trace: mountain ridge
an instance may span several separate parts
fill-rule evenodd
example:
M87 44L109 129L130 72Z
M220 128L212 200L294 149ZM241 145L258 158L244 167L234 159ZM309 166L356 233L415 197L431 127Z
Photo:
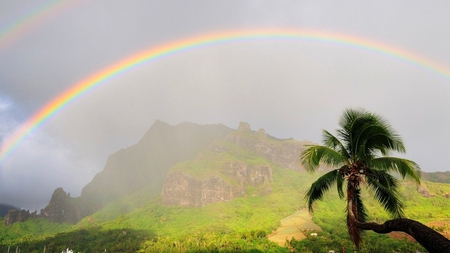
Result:
M105 206L111 201L143 188L148 185L155 185L148 197L154 197L160 194L167 171L178 162L192 158L198 153L207 148L214 140L222 138L234 130L222 124L208 125L202 125L186 122L173 126L156 119L150 128L136 144L120 150L109 156L102 171L96 174L90 182L83 187L80 197L74 198L66 195L62 188L55 190L49 203L38 216L57 222L64 222L75 223ZM10 224L27 219L6 219ZM12 212L8 217L17 217L16 213ZM58 201L53 200L55 195L59 195Z
M109 156L103 170L95 175L93 179L83 188L81 196L73 199L60 188L56 189L49 204L37 215L28 211L28 215L17 210L6 215L5 223L11 224L23 221L31 217L42 217L54 222L68 222L74 224L86 217L107 206L115 200L132 193L145 189L145 198L150 199L162 194L166 204L176 204L190 206L200 206L220 200L228 201L237 196L245 196L249 194L248 187L262 187L257 194L266 194L271 192L270 182L272 177L271 165L264 161L257 164L247 164L240 162L238 158L214 165L218 168L213 176L204 180L192 178L193 171L198 170L199 166L192 170L176 174L177 164L193 160L203 152L228 152L231 144L239 148L240 155L250 152L265 159L269 162L283 168L298 171L304 171L297 159L303 146L312 143L306 140L298 141L291 139L279 139L266 133L264 129L253 131L248 123L242 121L236 130L222 124L208 125L202 125L186 122L173 126L157 119L150 128L137 143L129 147L121 149ZM174 196L176 192L190 197L194 201L185 201L185 199ZM123 205L123 212L130 211L136 204ZM262 186L252 185L254 181L263 182ZM185 188L177 186L175 182L183 184ZM166 185L172 179L172 185ZM255 180L255 170L258 175ZM428 172L423 174L428 177ZM223 142L229 143L223 146ZM248 156L243 160L248 160Z

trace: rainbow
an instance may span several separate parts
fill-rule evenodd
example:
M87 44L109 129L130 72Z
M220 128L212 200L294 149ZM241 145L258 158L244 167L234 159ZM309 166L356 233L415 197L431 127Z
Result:
M115 78L141 66L168 56L219 44L246 42L254 42L271 40L295 42L318 43L336 45L374 54L397 60L411 64L438 74L446 78L450 78L450 69L443 65L401 48L391 45L364 38L346 34L312 30L280 29L274 29L272 30L265 29L261 30L244 30L209 33L183 39L168 43L145 50L124 59L107 67L75 84L41 108L9 137L5 141L0 152L0 163L16 148L21 141L56 114L85 94Z
M18 19L5 26L4 28L0 29L0 50L5 48L13 43L17 39L34 29L43 23L60 14L77 4L81 1L69 0L63 1L57 0L53 0L40 5L32 9Z

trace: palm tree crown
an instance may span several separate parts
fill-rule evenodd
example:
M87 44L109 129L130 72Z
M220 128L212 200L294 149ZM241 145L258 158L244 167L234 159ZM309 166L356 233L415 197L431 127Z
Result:
M366 222L367 214L361 196L361 185L367 186L373 193L377 201L395 218L403 217L402 204L398 196L398 187L399 183L396 177L390 174L391 172L398 173L402 178L409 177L420 183L420 168L415 162L406 159L388 156L390 151L404 153L405 149L402 139L391 127L387 121L380 116L360 109L346 109L340 121L336 136L323 129L323 145L310 145L301 153L301 163L307 171L313 172L322 164L334 168L315 181L306 193L306 198L310 212L313 212L313 202L322 199L323 195L332 185L336 184L338 193L341 199L346 196L347 202L347 223L349 234L356 246L360 245L362 230L356 227L355 222ZM344 193L344 185L346 185L346 193Z

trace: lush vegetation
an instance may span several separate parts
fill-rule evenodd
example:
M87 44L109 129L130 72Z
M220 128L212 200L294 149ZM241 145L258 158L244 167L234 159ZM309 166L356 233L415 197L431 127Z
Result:
M62 232L70 230L74 226L67 224L57 224L49 222L44 219L31 219L26 222L20 223L15 223L11 226L5 225L2 218L0 221L0 245L4 246L13 245L21 245L26 242L39 240L43 240L56 234ZM0 249L0 252L4 252L4 249Z
M117 199L92 215L85 218L76 225L50 223L42 219L32 220L7 226L0 219L0 252L7 252L8 246L13 253L17 246L24 252L52 252L60 253L63 249L70 248L77 252L136 252L310 252L325 252L345 248L348 253L354 248L347 231L345 220L346 203L333 192L325 194L322 201L314 204L315 211L313 221L323 229L317 236L312 236L306 230L307 239L300 241L287 241L285 248L270 241L267 236L279 226L280 220L300 209L308 209L307 204L304 200L305 193L313 181L322 176L323 173L312 174L284 169L249 151L226 142L218 142L219 147L227 151L221 153L206 151L193 160L182 162L174 166L171 170L187 172L192 176L201 178L204 173L221 173L211 168L218 167L224 162L237 161L253 165L269 165L273 171L272 193L264 196L251 194L253 189L249 186L247 195L228 202L215 203L199 208L185 208L161 205L161 197L150 198L155 186L151 185L126 196ZM399 189L399 198L404 204L405 216L427 222L437 220L447 222L450 216L449 200L441 195L450 192L450 185L425 182L423 184L434 197L426 198L418 194L416 185L412 182L404 182ZM417 243L367 231L359 252L413 252L424 250ZM368 220L381 221L390 217L372 196L371 192L363 192L362 196L366 201Z
M45 245L47 252L60 252L69 246L79 252L112 252L231 252L235 251L246 252L289 252L287 248L283 248L269 241L266 236L277 227L280 220L294 212L298 208L306 208L303 199L304 188L314 179L312 175L276 168L274 172L274 193L263 197L239 198L227 203L216 203L200 208L184 208L164 206L160 204L160 199L156 199L129 213L118 217L112 221L100 222L94 220L95 215L85 219L76 226L50 223L43 220L30 220L24 223L17 223L10 227L0 225L0 252L6 252L8 245L13 249L18 245L23 252L42 252ZM299 252L325 252L324 250L338 250L345 247L349 253L354 247L348 235L343 216L345 212L345 202L339 199L335 192L324 195L324 200L315 204L314 222L323 229L317 237L308 236L306 240L290 242L291 247ZM405 215L408 217L425 215L417 218L424 222L439 220L449 223L450 211L448 199L438 194L442 184L426 182L429 190L436 197L426 198L418 194L415 184L408 182L402 184L400 192L405 205ZM407 252L424 251L419 244L402 239L394 239L386 235L380 235L367 231L359 252ZM369 212L369 219L381 221L390 217L377 202L371 198L370 193L364 193Z

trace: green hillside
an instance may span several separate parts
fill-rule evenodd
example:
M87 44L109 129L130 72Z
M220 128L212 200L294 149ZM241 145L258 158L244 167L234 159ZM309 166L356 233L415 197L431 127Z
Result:
M2 237L0 244L2 253L10 245L19 245L23 252L41 252L45 244L47 252L59 252L67 246L81 252L100 252L106 248L115 252L135 252L165 252L195 252L201 249L207 252L225 252L234 250L259 252L288 252L268 240L266 236L278 226L280 220L289 215L299 208L304 208L303 192L313 178L308 174L278 168L274 170L274 192L268 196L258 197L237 198L230 202L216 203L200 208L186 208L163 206L159 197L133 211L109 221L98 221L101 211L74 226L49 223L43 220L30 220L24 223L18 223L9 228L4 226L0 227L2 235L8 234L8 238ZM302 251L304 250L338 249L343 246L349 249L353 246L346 233L344 210L345 204L334 194L328 194L325 199L317 204L313 219L323 230L318 238L311 238L291 244ZM449 224L450 213L447 199L440 196L425 198L418 194L411 184L405 183L402 192L405 198L407 216L424 222L439 221ZM393 239L386 235L379 235L367 231L361 252L381 252L375 249L388 249L414 253L416 249L423 249L417 244L403 240ZM378 205L367 196L371 219L378 221L390 218ZM441 184L426 182L432 188L440 189ZM119 214L120 210L114 210L114 205L108 208ZM120 209L120 205L115 206Z
M306 210L304 194L312 182L319 177L321 173L309 174L300 170L288 169L279 165L285 161L274 158L261 151L288 153L285 148L297 143L292 140L278 140L274 138L265 138L255 132L233 133L226 138L213 141L209 137L207 147L188 158L173 164L167 173L188 175L192 180L202 180L212 176L218 177L233 187L244 185L244 194L227 201L221 201L198 207L164 205L162 194L155 196L155 192L160 192L164 181L146 185L125 195L116 198L94 213L84 218L75 225L51 223L43 219L31 219L25 222L6 226L0 220L0 253L19 248L24 252L59 252L69 247L76 252L289 252L326 252L346 248L350 253L354 246L348 236L345 223L345 203L332 191L316 204L312 220L322 229L317 236L312 236L310 231L304 231L306 239L299 241L293 240L282 247L268 239L268 235L276 230L282 220L299 210ZM416 184L407 181L402 183L401 191L407 217L429 224L439 231L444 232L448 229L450 222L450 209L449 199L445 197L450 191L450 184L425 182L421 186L426 192L428 197L419 193ZM366 232L360 252L408 252L425 251L418 243L370 232ZM236 179L223 171L224 164L240 164L244 167L263 166L270 167L272 177L269 185L253 185ZM364 199L369 212L369 220L380 222L390 218L382 208L371 196L371 192L365 192ZM262 187L270 187L270 192L261 191Z
M159 197L135 210L110 221L96 221L102 212L97 213L85 219L76 226L50 224L41 219L37 225L33 220L13 225L17 237L11 236L9 240L2 239L1 244L4 250L7 245L19 245L23 251L30 252L41 252L45 244L47 252L59 252L67 246L82 252L91 252L100 251L105 248L115 252L130 252L129 250L144 252L187 252L201 249L207 252L237 250L242 251L249 250L264 252L288 252L268 240L265 236L278 226L280 220L289 215L299 208L304 208L303 192L314 177L310 175L280 168L274 168L274 192L268 196L240 198L224 203L216 203L200 208L186 208L163 206ZM319 238L312 238L299 242L293 242L292 245L301 250L312 249L318 250L345 247L350 249L352 244L347 235L344 218L344 202L340 201L335 194L328 194L325 199L317 204L313 220L324 230ZM405 193L406 214L410 217L426 222L438 220L446 222L450 216L447 199L440 196L425 198L418 194L412 184L405 183L401 192ZM361 252L381 252L369 250L389 248L409 253L422 248L415 243L402 240L393 239L388 236L367 232ZM379 221L389 218L375 202L368 200L368 205L372 219ZM109 210L120 214L120 205L111 205ZM442 184L427 183L431 189L441 189ZM12 231L10 228L1 227L2 230ZM62 231L66 231L51 237L48 236ZM131 203L131 199L123 199ZM366 199L371 199L368 194ZM133 197L138 200L138 196Z
M109 157L105 166L104 170L96 175L91 182L84 187L80 196L81 202L90 207L94 210L98 210L117 198L128 195L149 185L153 185L153 187L147 191L153 198L158 195L163 184L166 173L174 164L194 157L200 152L208 147L214 140L222 138L233 130L223 125L199 125L185 122L175 126L171 126L168 124L157 120L138 143L125 149L122 149Z

